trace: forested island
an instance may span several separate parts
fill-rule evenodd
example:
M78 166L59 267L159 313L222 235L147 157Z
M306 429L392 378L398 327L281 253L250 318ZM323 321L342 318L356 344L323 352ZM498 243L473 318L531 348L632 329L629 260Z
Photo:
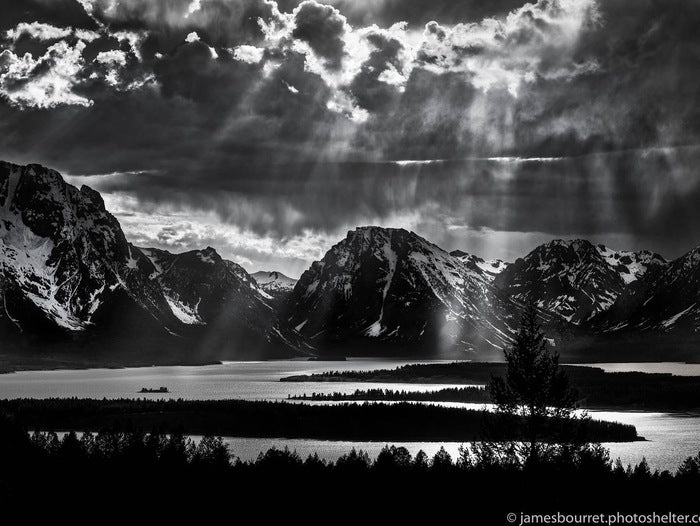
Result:
M492 400L487 389L483 387L464 387L462 388L449 388L433 391L415 391L384 389L371 389L363 390L357 389L351 393L334 392L330 393L320 393L314 392L288 396L290 400L313 401L317 402L340 401L391 401L442 402L477 403L488 403Z
M449 384L471 386L462 388L452 388L426 393L390 391L381 393L372 390L356 392L350 395L337 393L329 395L310 394L306 399L315 400L391 400L490 403L490 393L474 385L486 384L494 377L503 376L506 372L506 363L453 362L440 364L409 364L392 370L386 369L370 371L332 371L320 374L300 375L283 378L282 382L340 382ZM700 411L700 377L680 376L657 373L625 372L608 373L599 368L580 366L561 366L561 370L569 377L572 386L576 389L578 406L585 408L598 409L614 408L659 411Z
M0 401L0 415L10 416L19 424L31 430L62 431L138 430L214 436L310 438L333 440L407 441L466 441L481 440L488 429L492 413L485 411L407 403L387 404L363 404L315 405L281 402L228 400L204 401L125 399L116 400L74 399L17 399ZM577 423L576 440L594 442L622 442L640 440L634 426L586 419ZM507 425L500 427L490 438L505 440L517 438L518 418L513 416Z

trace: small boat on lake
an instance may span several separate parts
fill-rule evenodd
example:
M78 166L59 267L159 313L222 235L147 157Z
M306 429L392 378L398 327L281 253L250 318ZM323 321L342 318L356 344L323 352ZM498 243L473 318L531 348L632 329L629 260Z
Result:
M144 387L138 392L141 393L169 393L169 391L167 387L152 388L148 388Z

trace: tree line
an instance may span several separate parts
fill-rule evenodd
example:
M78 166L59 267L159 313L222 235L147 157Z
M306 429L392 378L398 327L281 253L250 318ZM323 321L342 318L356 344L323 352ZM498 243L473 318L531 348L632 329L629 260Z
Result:
M211 502L218 498L257 498L272 502L287 498L335 499L341 507L345 497L358 491L375 493L387 497L421 490L423 498L438 494L442 498L459 494L471 501L472 511L489 512L486 495L496 492L511 506L541 504L543 495L557 500L558 509L577 506L584 490L586 499L598 495L598 504L617 508L639 504L640 495L653 495L655 503L664 502L683 507L683 495L700 487L700 455L686 459L675 472L652 471L645 460L634 466L623 466L619 460L612 462L606 449L595 444L554 446L536 463L528 462L514 450L505 453L501 446L485 441L462 447L454 459L443 447L431 457L421 450L414 456L404 447L386 445L374 460L365 452L352 449L333 461L325 460L314 454L304 458L289 449L272 448L259 454L255 460L245 461L236 457L220 437L208 436L196 441L177 433L145 432L139 430L75 433L29 432L10 418L0 418L0 501L41 503L45 499L79 499L86 507L94 504L90 499L112 495L148 500L183 498L190 502Z
M559 366L577 390L577 406L588 408L617 408L659 411L688 411L700 409L700 377L674 375L663 373L622 372L608 373L599 368L576 366ZM360 371L334 371L282 378L284 382L346 382L452 384L488 384L493 377L500 377L507 374L507 363L487 363L455 362L444 364L409 364L390 370ZM460 388L450 388L426 393L406 392L388 389L383 393L378 390L363 390L353 393L312 394L310 400L403 400L486 403L493 401L488 390L470 385Z
M135 429L147 430L158 429L171 433L252 437L314 438L332 440L425 441L466 441L479 440L494 417L489 411L409 403L384 404L378 403L362 404L318 405L284 402L229 400L209 400L73 399L17 399L0 401L0 414L11 415L27 429L100 431L106 429L124 430ZM592 420L577 422L577 431L588 441L615 442L638 440L636 427L625 424ZM505 425L500 428L497 439L517 439L515 426ZM515 424L522 417L514 415L508 418Z

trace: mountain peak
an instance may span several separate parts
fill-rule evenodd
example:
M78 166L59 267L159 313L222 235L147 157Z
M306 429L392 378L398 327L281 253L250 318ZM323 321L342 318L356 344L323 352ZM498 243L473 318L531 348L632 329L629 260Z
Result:
M566 320L576 324L580 324L611 305L624 287L624 282L617 271L612 268L600 253L598 249L587 240L579 239L567 240L557 239L539 246L522 258L517 260L496 277L495 283L503 291L511 297L523 302L534 301L540 308L554 312Z
M575 239L555 239L536 248L538 248L543 250L561 248L570 250L574 252L585 252L595 250L594 246L590 241L583 239L577 238Z
M277 300L283 299L285 297L293 290L298 280L289 277L278 271L258 271L250 275L255 280L262 290L269 294Z
M94 204L99 208L104 210L105 206L104 201L100 193L90 187L86 185L81 185L80 192L83 196Z
M301 277L287 303L289 321L296 330L330 353L353 341L357 346L355 352L368 345L387 345L403 352L412 352L417 349L435 354L472 350L478 347L500 348L511 341L512 329L506 320L515 319L509 309L514 306L493 294L492 278L477 266L452 255L414 233L407 230L375 227L362 227L349 233L345 239L331 248L321 261L316 262Z

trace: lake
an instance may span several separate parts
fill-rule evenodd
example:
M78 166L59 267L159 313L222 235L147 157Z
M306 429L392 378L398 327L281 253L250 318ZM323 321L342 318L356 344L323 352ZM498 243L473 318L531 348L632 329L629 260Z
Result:
M391 369L409 363L444 363L449 361L410 361L391 359L366 359L357 358L344 361L307 361L303 360L244 362L227 362L220 365L41 371L29 371L0 375L0 399L25 397L38 398L60 397L109 398L159 397L193 399L213 399L284 400L290 395L308 393L353 392L357 389L382 388L429 391L458 386L448 384L384 383L365 383L351 382L333 383L279 382L282 377L328 371ZM673 470L685 457L697 454L700 449L700 415L636 412L590 411L594 418L631 424L649 441L607 445L613 458L620 457L624 463L637 463L645 456L653 468ZM366 451L375 457L385 443L308 440L304 439L265 439L228 437L227 441L232 453L243 459L253 459L261 452L273 446L295 448L303 457L316 451L322 457L333 461L353 447ZM611 371L638 371L700 376L700 364L660 363L590 364ZM432 456L442 444L454 458L461 443L423 442L404 444L414 455L420 448ZM152 387L167 386L171 393L163 395L141 395L137 392L143 387ZM454 404L480 408L480 404Z
M335 383L299 382L280 382L281 378L293 375L302 375L334 370L339 371L389 369L410 363L450 363L452 360L436 361L414 361L383 359L358 359L343 361L278 360L254 362L226 362L220 365L198 366L162 366L135 368L38 371L26 371L0 375L0 399L29 397L34 398L69 397L94 398L121 398L150 397L214 400L219 399L274 400L286 399L290 395L299 395L312 392L323 393L341 392L350 393L358 389L385 388L388 384L351 382ZM394 389L433 391L449 387L465 387L448 384L395 383L390 386ZM170 390L166 395L154 394L143 395L137 392L143 387L154 388L165 386Z

